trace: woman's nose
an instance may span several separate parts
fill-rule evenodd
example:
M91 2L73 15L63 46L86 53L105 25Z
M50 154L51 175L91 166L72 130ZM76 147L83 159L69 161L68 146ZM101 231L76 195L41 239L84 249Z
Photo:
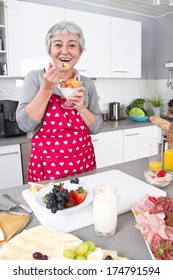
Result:
M68 50L68 46L64 45L63 44L61 51L61 53L65 54L69 52Z

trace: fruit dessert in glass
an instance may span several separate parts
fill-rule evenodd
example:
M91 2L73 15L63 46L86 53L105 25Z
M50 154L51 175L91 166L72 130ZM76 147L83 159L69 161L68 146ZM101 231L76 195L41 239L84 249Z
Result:
M67 80L62 80L61 83L60 88L63 95L66 99L73 94L77 92L79 87L81 86L81 82L75 79L71 79ZM66 100L65 103L62 104L61 107L67 109L74 109L74 106L72 102Z

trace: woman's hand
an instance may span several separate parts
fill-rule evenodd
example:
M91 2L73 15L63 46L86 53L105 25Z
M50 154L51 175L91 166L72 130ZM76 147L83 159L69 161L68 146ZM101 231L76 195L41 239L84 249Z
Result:
M60 72L56 66L54 66L50 61L47 69L43 76L43 81L42 88L45 90L50 90L52 91L58 86L59 82L59 78Z
M85 98L84 97L85 88L84 87L80 87L76 90L78 91L66 99L71 102L72 102L76 110L77 109L79 111L80 111L85 107L84 102Z

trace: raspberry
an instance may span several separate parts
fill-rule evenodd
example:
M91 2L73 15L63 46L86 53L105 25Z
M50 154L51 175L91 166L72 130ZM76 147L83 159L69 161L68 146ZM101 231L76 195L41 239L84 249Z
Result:
M163 170L161 170L157 172L156 175L158 177L164 177L166 174L167 173Z

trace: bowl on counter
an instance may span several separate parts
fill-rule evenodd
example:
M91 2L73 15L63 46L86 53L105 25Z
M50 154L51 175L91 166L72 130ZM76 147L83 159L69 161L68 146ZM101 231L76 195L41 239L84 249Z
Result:
M150 118L147 116L127 116L132 120L138 122L144 122L148 120Z
M144 171L144 175L147 182L148 183L156 187L163 188L169 185L173 180L173 172L171 172L165 171L165 176L161 177L158 177L158 172L160 171L152 171L149 169L148 169Z

